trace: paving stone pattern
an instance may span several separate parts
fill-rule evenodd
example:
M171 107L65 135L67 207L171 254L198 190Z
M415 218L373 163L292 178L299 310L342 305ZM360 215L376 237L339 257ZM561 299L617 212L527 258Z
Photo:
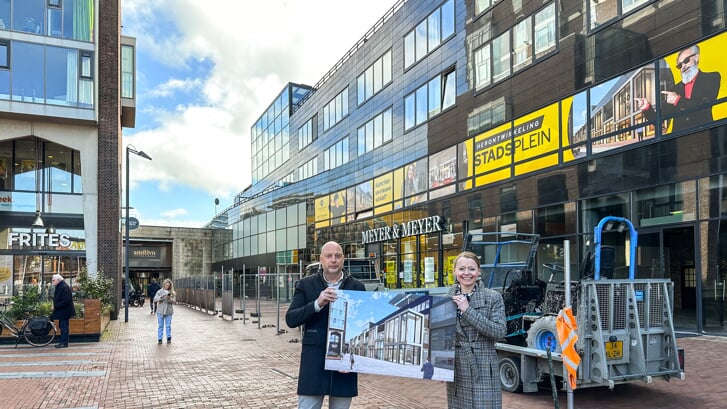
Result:
M123 310L119 321L111 321L100 343L71 343L69 349L38 348L0 344L0 409L199 408L295 408L297 400L295 392L300 344L296 342L300 335L299 330L286 328L283 317L287 305L280 305L281 319L277 318L278 307L274 303L262 302L260 326L251 320L231 320L184 306L176 308L172 325L173 343L158 345L156 337L156 319L146 307L129 309L129 323L123 323ZM574 395L574 407L579 409L598 408L697 408L714 409L727 407L727 379L726 370L727 338L703 336L679 339L679 345L686 349L687 379L617 386L613 391L601 388L577 390ZM359 396L354 399L353 408L446 408L446 388L443 382L383 376L360 375ZM503 407L515 409L554 408L552 393L546 389L534 394L503 394ZM559 394L560 408L567 408L565 392Z

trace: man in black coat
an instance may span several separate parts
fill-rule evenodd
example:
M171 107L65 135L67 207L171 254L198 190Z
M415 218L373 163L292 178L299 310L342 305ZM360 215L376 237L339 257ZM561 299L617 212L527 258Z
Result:
M161 287L160 286L157 282L156 278L152 278L151 281L147 287L147 294L150 299L151 314L155 314L157 305L153 301L153 299Z
M332 371L324 370L329 312L329 304L337 299L337 290L350 290L365 291L364 284L347 273L343 268L344 255L341 246L335 242L327 242L321 249L320 262L321 268L316 274L305 277L297 283L292 301L286 314L286 323L291 329L303 325L302 349L299 370L297 394L298 394L298 409L320 409L325 395L329 395L329 408L344 409L349 408L353 397L357 395L357 373Z
M667 119L672 118L672 133L708 124L713 121L712 106L719 93L721 78L720 72L702 72L698 67L700 56L700 50L698 45L693 45L678 52L676 68L680 69L681 81L675 84L672 90L661 92L665 99L661 104L662 118ZM646 98L635 98L638 107L644 114L648 120L653 120L657 117L653 106Z
M52 282L55 287L53 306L53 311L51 319L59 321L60 333L61 331L59 342L55 348L67 348L69 339L69 319L76 315L72 295L72 290L59 273L52 276Z

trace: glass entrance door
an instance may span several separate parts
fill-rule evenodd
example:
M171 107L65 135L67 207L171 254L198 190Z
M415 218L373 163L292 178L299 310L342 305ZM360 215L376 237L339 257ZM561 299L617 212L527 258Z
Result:
M712 243L708 248L706 256L708 260L707 264L708 272L702 274L703 278L702 285L702 317L703 332L707 334L720 335L727 335L726 315L727 305L727 224L722 221L710 224L707 235ZM718 230L718 237L714 236Z
M694 229L692 225L669 228L651 229L639 231L637 254L637 278L670 278L674 283L673 309L675 331L693 333L697 331L695 254Z

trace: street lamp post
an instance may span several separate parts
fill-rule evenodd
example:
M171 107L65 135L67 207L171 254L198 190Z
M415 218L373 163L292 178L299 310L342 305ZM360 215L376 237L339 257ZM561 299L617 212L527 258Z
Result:
M125 226L125 278L124 289L125 311L125 322L128 322L129 296L129 225L130 221L129 208L130 210L129 201L129 155L132 153L145 159L152 160L152 158L144 152L136 150L132 145L127 145L126 150L126 180L125 199L126 203Z

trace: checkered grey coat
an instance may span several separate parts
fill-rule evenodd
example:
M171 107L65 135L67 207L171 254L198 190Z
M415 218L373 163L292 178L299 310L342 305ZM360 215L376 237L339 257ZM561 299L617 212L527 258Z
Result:
M502 407L502 401L497 354L495 348L495 342L504 338L506 334L506 318L502 296L497 292L487 288L479 281L469 299L469 307L457 320L455 338L455 359L454 382L447 382L447 390L448 408L462 409L471 408L481 409ZM447 295L452 296L459 292L459 284L455 283Z

